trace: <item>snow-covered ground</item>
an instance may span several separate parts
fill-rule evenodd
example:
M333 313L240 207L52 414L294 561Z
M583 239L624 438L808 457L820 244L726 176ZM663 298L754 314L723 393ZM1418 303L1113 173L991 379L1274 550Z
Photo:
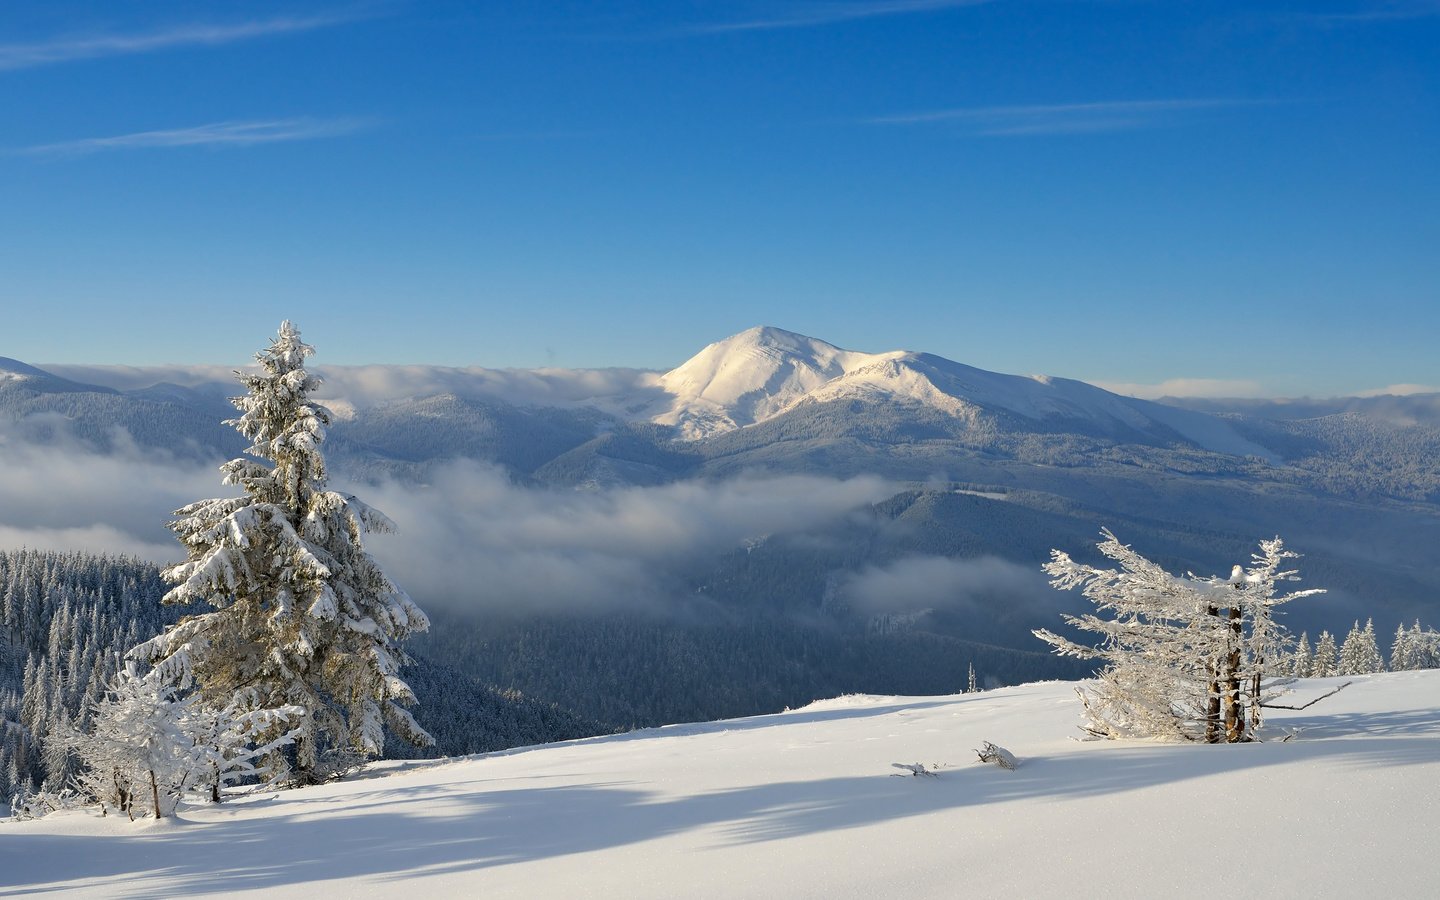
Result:
M951 697L845 697L778 715L658 729L437 763L380 763L364 779L183 810L181 820L137 824L75 812L0 827L0 894L154 898L213 893L306 897L500 898L891 897L1435 897L1440 879L1440 670L1354 678L1351 687L1301 712L1274 711L1263 743L1219 747L1076 741L1079 706L1071 684L1044 683ZM973 750L987 740L1005 746L1022 761L1015 772L977 763ZM1349 679L1301 681L1288 702L1304 702ZM892 764L922 764L939 772L935 778L905 775Z

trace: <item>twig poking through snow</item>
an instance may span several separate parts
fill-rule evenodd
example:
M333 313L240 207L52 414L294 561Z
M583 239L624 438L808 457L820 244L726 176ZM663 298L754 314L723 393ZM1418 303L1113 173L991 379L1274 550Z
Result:
M1349 681L1320 696L1315 698L1304 704L1299 706L1294 706L1266 703L1260 705L1267 708L1275 708L1293 710L1302 710L1318 702L1339 692L1353 683Z
M907 771L912 776L938 777L938 773L925 767L925 765L920 763L910 764L893 763L892 767ZM891 773L893 777L905 777L899 773Z
M985 740L981 749L976 751L980 761L994 764L1004 769L1013 770L1018 766L1018 761L1013 754L1004 748Z

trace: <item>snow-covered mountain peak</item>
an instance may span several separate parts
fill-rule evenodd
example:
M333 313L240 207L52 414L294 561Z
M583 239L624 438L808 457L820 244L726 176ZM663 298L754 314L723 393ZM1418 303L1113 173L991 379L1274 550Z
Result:
M869 354L845 350L821 340L772 327L752 328L710 345L678 367L660 377L660 386L670 397L654 421L677 427L685 438L700 438L752 424L780 413L811 392L854 370L904 353Z
M1223 454L1270 457L1270 451L1240 436L1224 420L1117 395L1080 381L1043 375L1010 375L986 371L931 354L901 350L877 353L846 350L819 339L772 327L755 327L710 345L683 364L658 378L664 397L645 407L642 416L656 423L674 427L683 439L702 439L766 421L804 404L853 400L936 409L973 426L983 416L1007 416L1086 433L1168 443L1180 439Z

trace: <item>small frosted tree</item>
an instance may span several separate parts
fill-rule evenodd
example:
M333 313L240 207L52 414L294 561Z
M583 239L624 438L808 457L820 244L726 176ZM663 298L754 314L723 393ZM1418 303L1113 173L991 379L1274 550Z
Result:
M1210 625L1206 610L1210 606L1208 596L1137 553L1105 529L1098 550L1119 565L1117 569L1103 569L1078 563L1062 551L1052 550L1052 559L1044 568L1056 589L1078 589L1096 605L1097 612L1063 618L1074 627L1100 636L1098 646L1080 644L1044 629L1033 632L1062 655L1103 661L1094 687L1080 691L1087 718L1086 731L1101 737L1151 737L1192 740L1204 737L1213 682L1213 662L1223 650L1223 638Z
M1326 629L1322 631L1317 641L1309 677L1331 677L1338 674L1338 651L1335 639Z
M260 707L257 691L247 689L238 692L224 708L196 704L191 706L184 721L184 731L194 740L196 774L192 780L198 789L203 786L211 802L220 803L226 786L268 775L271 771L261 762L292 743L303 733L296 725L304 720L306 712L302 707L291 705L272 709ZM262 736L278 734L266 742Z
M84 732L67 725L55 733L57 743L74 756L80 768L71 780L77 788L104 809L113 808L134 819L137 815L169 816L187 792L204 788L217 803L224 785L259 774L254 760L274 752L294 740L299 732L296 728L257 747L255 737L275 724L302 720L306 711L296 706L268 709L255 708L253 692L244 692L221 710L201 706L195 693L183 697L154 670L142 676L132 663L117 674L108 691L91 709L91 729Z
M1308 677L1313 664L1313 651L1310 645L1307 632L1302 632L1298 643L1292 655L1290 674L1297 677Z
M152 814L157 819L171 814L196 774L195 743L182 726L193 698L178 699L175 690L161 681L154 672L142 678L131 666L116 675L108 695L93 708L93 730L87 733L68 727L54 736L79 760L80 772L73 778L79 789L105 807L112 807L130 816Z
M241 487L241 496L198 501L179 510L172 527L185 547L188 559L163 573L174 586L163 598L167 604L207 603L212 609L188 617L132 652L150 661L174 684L196 683L204 705L221 709L242 690L254 691L257 709L298 706L306 711L293 750L295 779L303 784L326 778L325 753L379 755L387 726L404 739L421 746L433 742L405 708L416 699L398 671L408 660L399 645L407 636L428 629L427 617L385 574L361 544L364 533L394 530L391 521L354 497L327 489L327 473L321 449L329 414L309 398L321 381L303 367L313 350L287 320L267 350L258 354L259 374L236 373L249 392L231 401L241 415L228 422L253 442L246 452L255 459L236 459L221 467L225 484ZM263 742L277 738L290 724L276 722L255 737Z
M1288 642L1286 632L1273 621L1276 608L1293 600L1322 593L1324 589L1307 589L1278 593L1280 584L1299 581L1297 570L1284 568L1290 560L1299 558L1299 554L1285 549L1282 540L1277 537L1260 542L1260 551L1252 555L1251 565L1243 570L1235 566L1228 584L1241 595L1231 606L1231 620L1237 605L1248 628L1244 656L1230 660L1234 667L1245 667L1242 677L1249 678L1248 712L1252 729L1262 724L1263 678L1272 671L1282 671L1284 656Z
M1416 667L1412 664L1413 651L1409 633L1403 623L1398 626L1392 642L1389 670L1396 672L1409 670Z
M1276 594L1277 584L1297 579L1294 571L1282 568L1294 556L1278 538L1262 542L1248 569L1235 565L1229 578L1178 577L1146 559L1104 530L1098 550L1120 566L1109 570L1081 564L1056 549L1045 569L1057 589L1078 589L1097 606L1097 614L1064 617L1075 628L1100 635L1099 645L1080 644L1044 629L1034 632L1059 654L1103 661L1095 686L1081 692L1088 719L1086 729L1097 736L1154 738L1236 742L1247 740L1246 722L1252 730L1260 724L1263 677L1284 664L1285 634L1273 620L1275 606L1321 591L1315 589Z

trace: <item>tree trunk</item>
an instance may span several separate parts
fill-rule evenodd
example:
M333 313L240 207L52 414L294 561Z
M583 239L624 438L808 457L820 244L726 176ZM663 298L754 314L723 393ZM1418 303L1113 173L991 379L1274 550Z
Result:
M1241 689L1242 679L1240 673L1242 658L1241 642L1243 634L1242 611L1237 604L1229 609L1229 623L1231 631L1231 646L1225 661L1225 682L1224 709L1225 739L1227 743L1236 743L1245 741L1245 716L1241 698Z
M1207 693L1207 701L1205 727L1205 742L1210 743L1218 743L1220 739L1220 702L1221 689L1219 668L1221 662L1217 659L1212 659L1209 664L1209 681ZM1208 606L1206 611L1209 615L1218 617L1220 611L1214 606Z
M116 788L117 797L120 809L126 812L130 820L134 822L133 803L133 797L130 791L122 785L121 775L120 770L117 768L113 770L113 776Z
M1262 723L1261 702L1261 686L1263 666L1263 659L1256 659L1256 671L1252 678L1250 710L1251 709L1250 721L1252 733L1256 732Z
M154 805L154 816L157 820L162 818L157 781L153 768L150 768L149 772L152 789L152 798Z

